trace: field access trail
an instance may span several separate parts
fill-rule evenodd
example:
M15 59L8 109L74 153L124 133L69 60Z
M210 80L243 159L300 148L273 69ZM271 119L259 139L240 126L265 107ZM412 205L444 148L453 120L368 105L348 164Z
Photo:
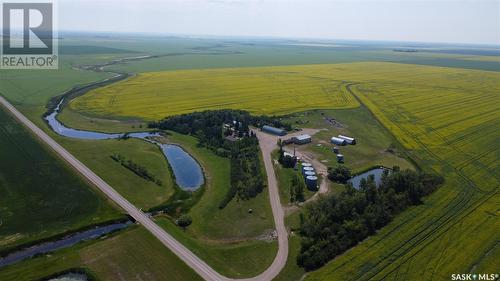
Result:
M241 279L232 279L221 275L155 223L148 215L144 213L128 201L97 175L26 117L4 98L0 96L0 104L4 106L15 118L52 149L72 167L104 193L107 197L118 205L132 217L149 231L163 244L168 248L203 278L210 281L240 280L245 281L264 281L271 280L278 275L285 265L288 255L288 241L286 228L284 222L284 213L280 202L276 177L273 168L271 157L271 152L275 149L273 145L263 141L260 144L265 164L268 181L268 186L273 215L278 236L279 248L278 253L273 262L264 272L257 276L251 278Z

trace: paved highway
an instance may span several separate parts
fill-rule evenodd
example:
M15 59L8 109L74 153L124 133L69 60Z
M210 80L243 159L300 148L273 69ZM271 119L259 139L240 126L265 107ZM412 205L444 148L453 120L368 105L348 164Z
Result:
M152 221L153 220L129 202L98 176L28 119L5 99L0 96L0 103L16 118L59 155L76 170L98 188L110 199L122 208L131 216L148 230L160 241L203 278L210 281L228 281L232 280L253 281L270 281L282 270L286 263L288 252L288 239L286 229L284 223L284 213L280 201L276 177L274 172L270 153L274 149L274 145L261 140L260 144L263 156L268 179L268 187L272 209L278 236L279 250L271 266L258 276L245 279L231 279L221 275L204 262ZM262 134L261 132L257 132L260 141Z

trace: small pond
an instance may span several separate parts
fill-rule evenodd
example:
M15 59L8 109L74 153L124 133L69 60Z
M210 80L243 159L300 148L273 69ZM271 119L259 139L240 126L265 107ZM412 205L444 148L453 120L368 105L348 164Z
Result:
M201 187L204 181L203 173L201 168L197 161L180 147L175 145L170 145L160 144L150 140L146 137L158 136L158 133L150 132L135 132L127 134L128 137L142 139L160 146L164 154L173 170L178 186L184 190L193 191ZM111 139L117 139L125 135L124 134L116 133L105 133L68 128L57 119L60 107L63 101L61 101L52 113L46 116L45 119L54 132L63 136L78 139L100 140Z
M383 172L387 169L385 168L377 168L373 169L353 177L347 181L353 185L354 188L359 189L361 181L363 178L368 179L369 176L372 175L374 176L375 182L378 185L376 186L380 185Z
M169 163L173 170L176 180L177 184L184 189L192 191L197 189L204 183L204 179L201 167L195 159L188 153L178 146L177 145L163 144L161 146L163 151L166 156Z

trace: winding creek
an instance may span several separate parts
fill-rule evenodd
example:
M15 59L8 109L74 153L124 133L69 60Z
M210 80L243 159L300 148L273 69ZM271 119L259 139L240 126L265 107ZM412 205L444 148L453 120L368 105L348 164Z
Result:
M6 266L36 255L50 252L69 247L81 241L83 241L97 238L115 231L125 228L131 224L131 220L123 223L115 223L97 227L84 231L66 236L61 239L54 241L46 242L30 247L14 252L0 259L0 267Z
M55 107L44 118L52 130L59 135L71 138L85 140L97 140L118 139L125 136L143 140L159 146L169 164L173 171L177 184L182 190L189 191L195 191L201 187L204 183L204 175L201 167L197 161L187 152L178 145L170 144L163 144L150 139L160 134L156 132L109 133L74 129L66 126L57 119L65 100L65 96L71 97L75 93L79 92L81 94L93 89L99 87L122 80L131 74L127 74L115 73L110 71L108 72L116 75L112 78L109 78L104 80L92 83L82 87L76 87L64 94ZM0 257L0 268L40 254L47 253L72 246L79 242L97 238L115 231L123 229L133 223L131 221L120 223L116 223L95 227L91 229L71 234L55 241L43 242L39 244L10 253L3 257ZM119 60L101 65L81 67L81 69L99 72L105 72L104 67L121 62ZM146 59L151 56L143 56L145 57L124 58L122 61Z
M126 134L127 137L141 139L157 145L160 147L163 153L173 170L177 185L182 189L188 191L194 191L201 187L204 182L204 178L202 170L199 164L192 156L177 145L167 144L161 144L150 139L149 137L158 136L160 134L153 132L134 132ZM53 112L46 116L45 119L53 131L62 136L78 139L94 140L117 139L126 136L122 133L106 133L82 130L79 130L67 127L58 120L57 117L64 100L62 99L53 111Z

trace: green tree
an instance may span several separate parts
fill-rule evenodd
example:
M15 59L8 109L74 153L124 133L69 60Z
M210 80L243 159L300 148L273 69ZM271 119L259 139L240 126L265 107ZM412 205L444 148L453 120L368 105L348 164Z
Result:
M332 181L338 182L341 183L346 183L351 177L351 173L350 169L342 165L339 165L333 168L330 167L328 170L328 178Z
M181 227L185 230L192 222L192 218L189 215L185 214L183 215L182 215L176 220L176 224L180 227Z

